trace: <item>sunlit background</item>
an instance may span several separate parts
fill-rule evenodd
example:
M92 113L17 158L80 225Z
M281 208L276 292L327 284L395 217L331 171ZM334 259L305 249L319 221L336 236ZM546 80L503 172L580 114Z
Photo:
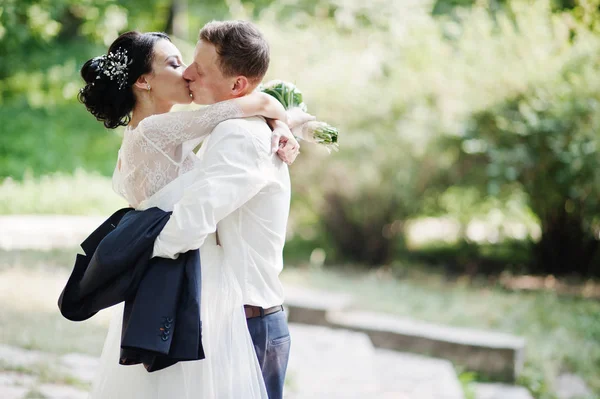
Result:
M128 30L168 32L189 62L199 29L211 19L248 19L255 22L270 42L272 59L267 79L291 80L302 90L309 112L340 129L340 151L331 153L307 143L290 171L294 185L283 281L295 286L354 295L359 308L429 322L510 333L527 339L525 363L515 382L540 399L561 398L559 382L566 374L587 385L587 398L600 397L600 156L600 0L369 0L203 0L1 0L0 5L0 215L0 318L2 343L54 353L81 352L99 355L104 329L91 324L86 339L77 344L78 329L57 319L54 294L21 302L22 291L8 288L34 281L43 289L45 278L59 290L63 280L51 282L52 274L68 275L76 245L72 242L49 251L19 246L9 215L73 215L102 217L127 204L113 193L110 180L124 129L106 130L75 98L82 85L78 70L88 58L103 54L118 34ZM473 386L490 378L454 364L467 399L475 398ZM69 337L69 344L60 344L55 330ZM18 231L27 239L28 229Z

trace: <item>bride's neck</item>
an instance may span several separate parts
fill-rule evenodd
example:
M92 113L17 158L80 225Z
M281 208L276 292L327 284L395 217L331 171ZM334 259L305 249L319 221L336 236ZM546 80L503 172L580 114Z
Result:
M150 116L169 112L174 104L156 102L152 97L148 96L143 96L137 99L136 104L133 109L132 114L131 120L128 126L132 128L136 128L139 123L144 119Z

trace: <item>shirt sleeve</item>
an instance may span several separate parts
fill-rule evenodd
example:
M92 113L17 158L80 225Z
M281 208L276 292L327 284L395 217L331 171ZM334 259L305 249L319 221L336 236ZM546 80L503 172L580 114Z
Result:
M224 101L192 111L173 112L154 115L143 120L140 124L143 137L154 147L164 152L192 139L201 139L209 135L214 128L220 123L226 120L243 116L242 110L232 101Z
M155 241L153 257L175 258L178 254L193 249L200 248L208 234L215 232L217 223L255 196L266 184L265 165L267 154L255 140L259 140L250 132L238 125L226 123L227 127L219 126L212 134L199 164L192 173L196 174L193 184L185 190L184 196L175 206L169 221Z

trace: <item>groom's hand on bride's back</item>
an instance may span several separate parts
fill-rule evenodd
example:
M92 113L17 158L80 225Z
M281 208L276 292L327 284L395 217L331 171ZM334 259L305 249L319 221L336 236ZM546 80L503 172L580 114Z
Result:
M273 128L272 143L272 152L276 152L280 159L287 164L290 165L294 162L299 153L300 145L291 132L287 124L277 120L271 122Z

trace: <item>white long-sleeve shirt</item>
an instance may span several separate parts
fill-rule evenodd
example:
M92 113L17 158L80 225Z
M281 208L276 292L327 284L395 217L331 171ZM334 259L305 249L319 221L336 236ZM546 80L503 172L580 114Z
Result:
M176 254L201 247L206 237L217 229L224 254L224 261L234 268L240 282L244 303L265 308L282 304L284 297L279 275L283 267L283 250L290 203L290 182L288 168L276 155L271 153L271 131L262 118L233 119L220 123L206 140L198 154L199 162L190 173L193 183L185 188L183 197L174 207L171 218L155 242L153 256L174 258Z

